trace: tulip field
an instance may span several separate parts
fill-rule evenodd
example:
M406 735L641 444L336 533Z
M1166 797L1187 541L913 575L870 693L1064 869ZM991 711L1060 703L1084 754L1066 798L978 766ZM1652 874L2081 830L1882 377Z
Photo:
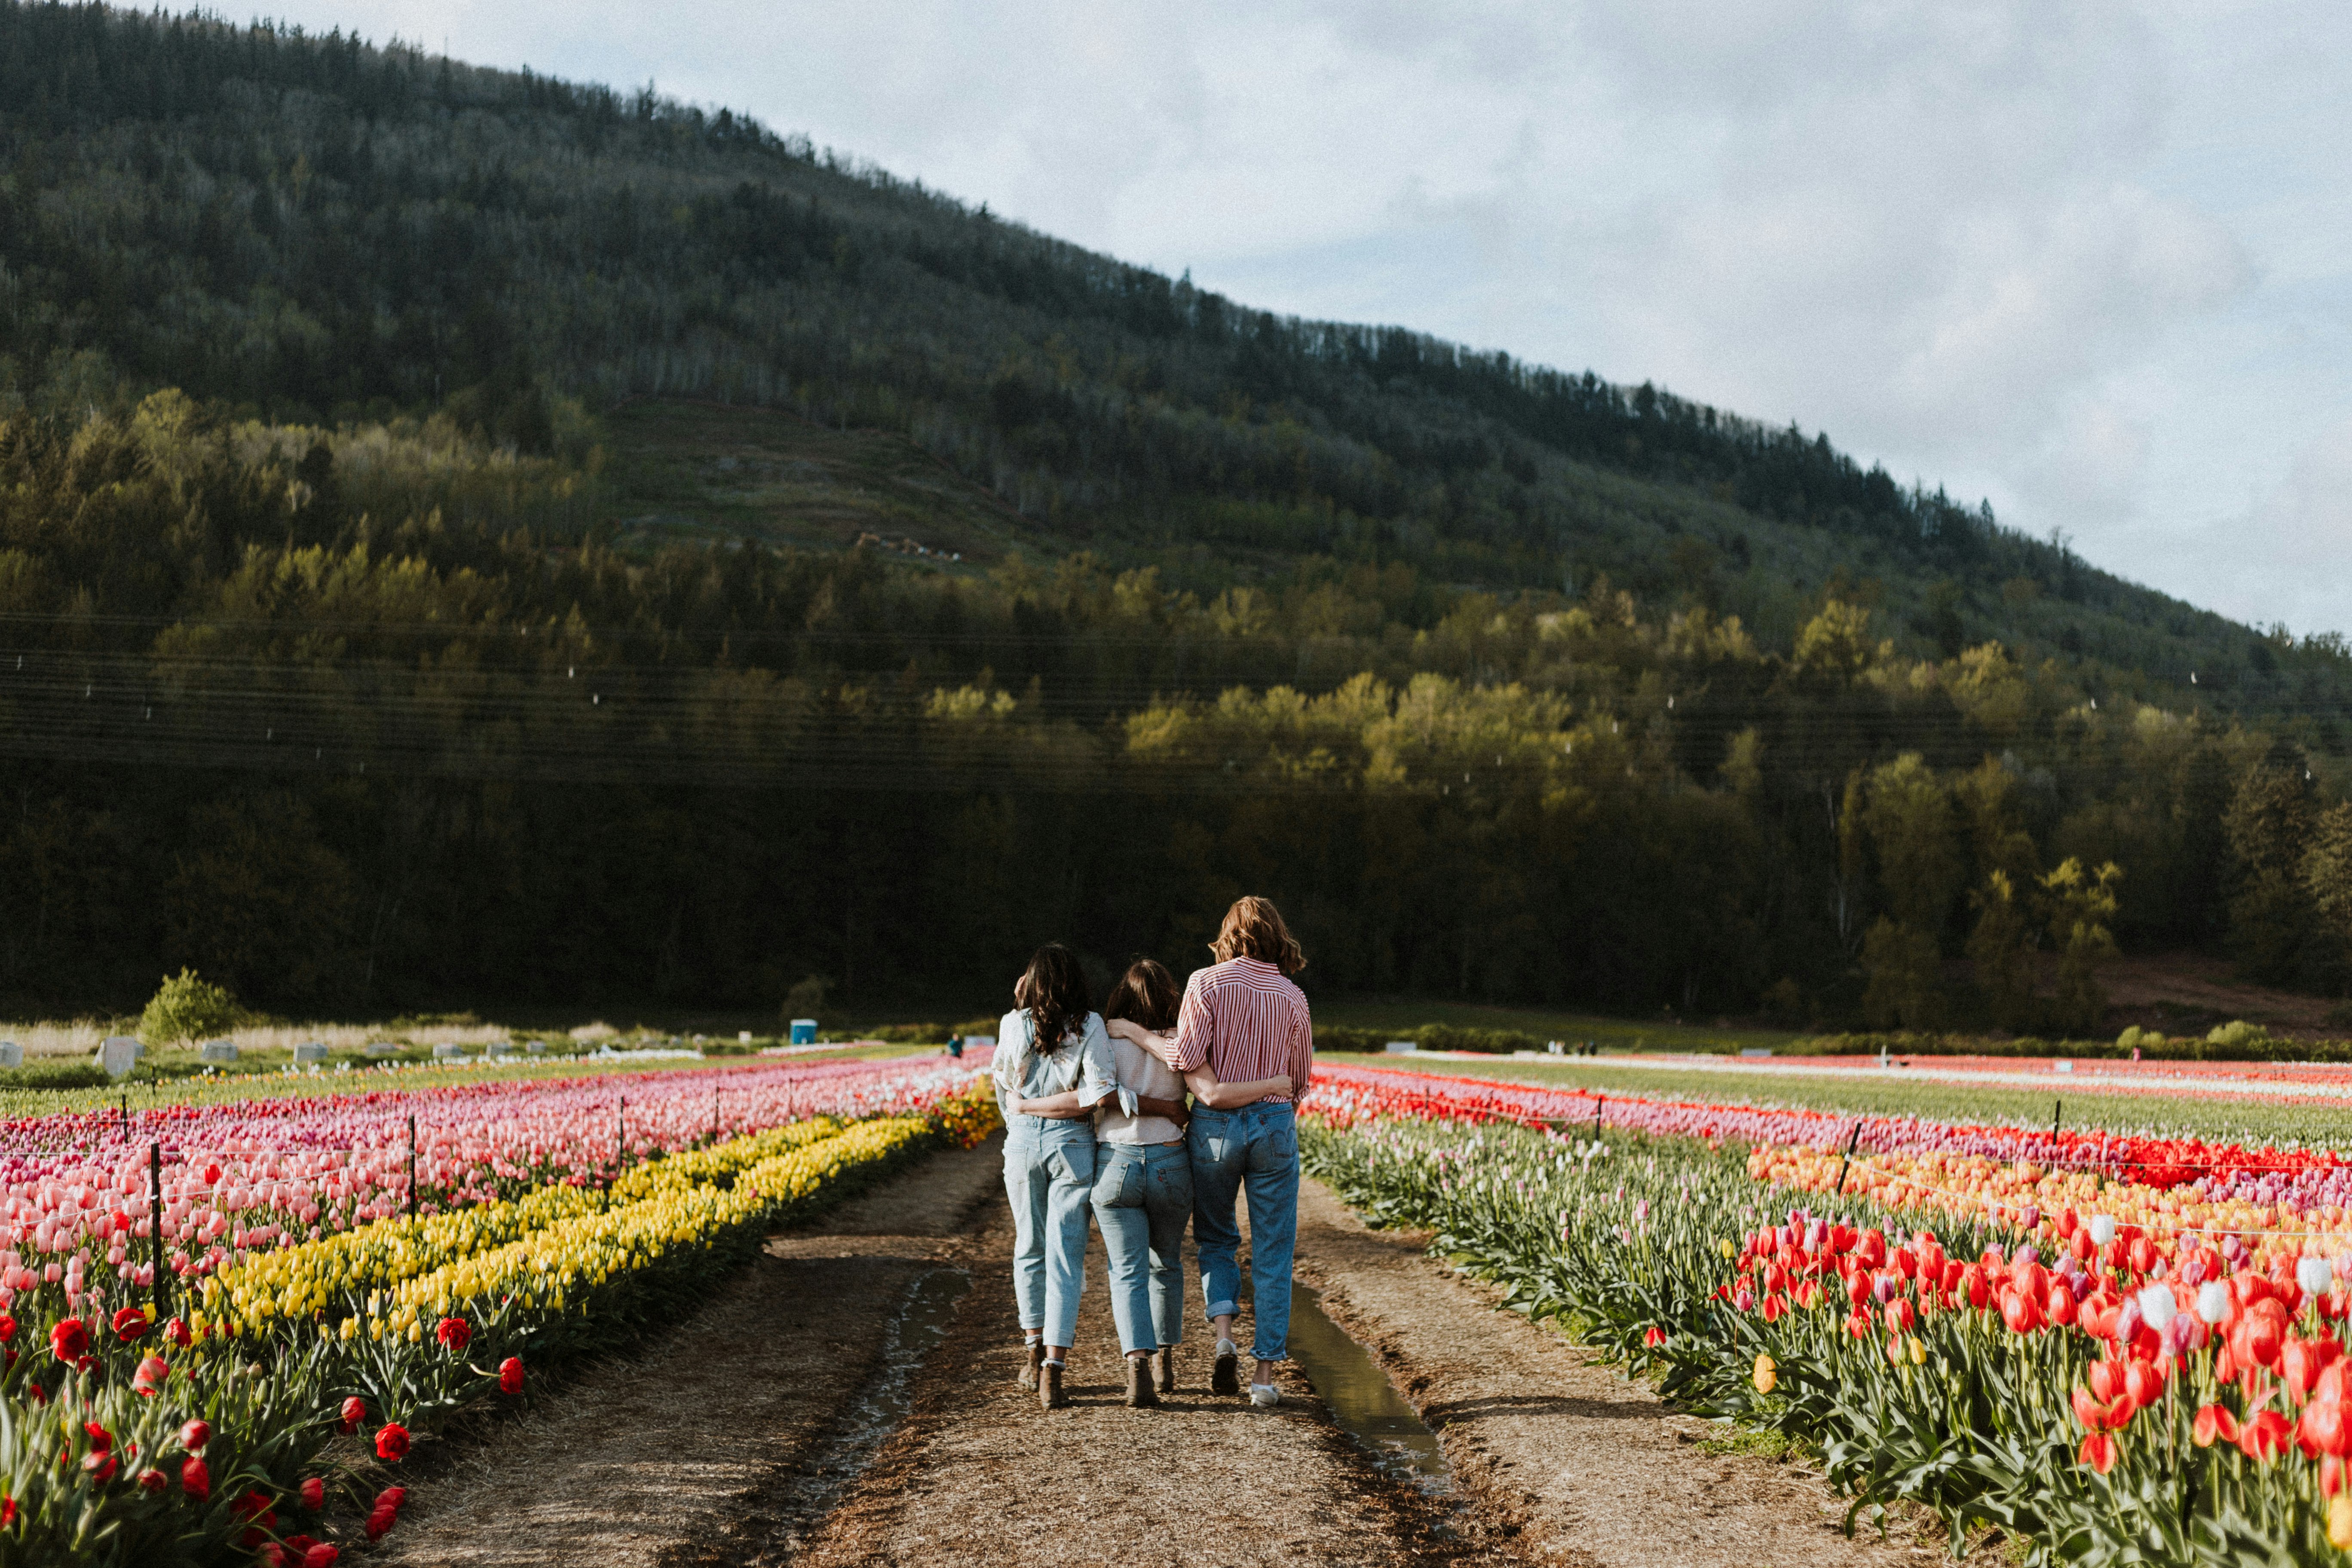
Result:
M2352 1162L2326 1147L2242 1145L2154 1133L2127 1136L1633 1096L1607 1098L1523 1083L1325 1066L1301 1123L1308 1168L1373 1220L1436 1231L1435 1250L1502 1286L1511 1305L1568 1329L1654 1377L1678 1402L1811 1443L1854 1508L1907 1499L1939 1511L1958 1544L1983 1525L2009 1531L2034 1563L2285 1564L2352 1563L2352 1431L2341 1328L2352 1301Z
M982 1053L952 1064L929 1057L497 1081L57 1113L0 1127L0 1564L271 1563L281 1568L327 1568L351 1540L394 1530L409 1494L397 1479L412 1441L465 1409L518 1395L533 1371L657 1325L687 1309L711 1278L751 1255L767 1228L871 1180L942 1140L970 1145L995 1125Z

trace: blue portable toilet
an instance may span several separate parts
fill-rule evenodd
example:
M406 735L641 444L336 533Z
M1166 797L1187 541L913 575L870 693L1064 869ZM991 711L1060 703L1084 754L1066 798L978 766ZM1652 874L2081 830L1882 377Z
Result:
M790 1026L790 1043L793 1045L815 1044L818 1026L817 1020L811 1018L793 1019Z

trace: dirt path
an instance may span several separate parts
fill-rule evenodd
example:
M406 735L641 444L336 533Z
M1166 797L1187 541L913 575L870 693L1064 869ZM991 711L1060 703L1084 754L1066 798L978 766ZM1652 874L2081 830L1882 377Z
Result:
M516 1568L635 1568L735 1561L773 1533L778 1490L792 1482L879 1363L891 1311L919 1278L969 1250L963 1232L979 1201L1000 1190L1001 1157L994 1146L940 1154L841 1208L809 1230L771 1239L763 1256L650 1352L587 1370L520 1419L500 1426L445 1479L416 1493L417 1506L369 1561L406 1565L511 1565Z
M1890 1568L1943 1560L1944 1540L1906 1529L1885 1539L1865 1527L1849 1541L1840 1530L1845 1504L1806 1468L1761 1458L1712 1452L1700 1445L1723 1435L1719 1426L1668 1411L1653 1394L1557 1335L1497 1305L1496 1296L1426 1258L1426 1236L1370 1230L1326 1188L1311 1180L1301 1186L1298 1277L1321 1289L1325 1310L1374 1352L1429 1426L1440 1434L1456 1484L1503 1528L1516 1530L1515 1550L1527 1560L1601 1568L1715 1568L1723 1564Z
M1464 1507L1453 1508L1381 1473L1337 1426L1304 1376L1286 1370L1283 1405L1270 1413L1207 1393L1210 1340L1192 1300L1177 1393L1159 1411L1127 1410L1097 1236L1070 1373L1071 1409L1043 1413L1013 1379L1021 1361L1010 1283L1010 1231L996 1146L934 1157L804 1231L772 1238L759 1261L647 1353L589 1369L479 1443L431 1486L371 1563L585 1568L1014 1568L1105 1563L1129 1568L1332 1564L1353 1568L1498 1568L1516 1563L1602 1568L1732 1564L1905 1568L1940 1557L1939 1541L1840 1534L1841 1504L1803 1468L1703 1447L1720 1429L1664 1410L1650 1394L1423 1257L1422 1237L1368 1230L1317 1184L1302 1188L1299 1273L1440 1433ZM906 1419L839 1496L814 1489L883 1367L897 1307L944 1267L969 1279L969 1290L941 1311L946 1336L915 1371Z
M1268 1413L1206 1392L1213 1342L1193 1304L1179 1363L1180 1391L1157 1410L1128 1410L1097 1236L1069 1375L1072 1407L1047 1414L1014 1381L1021 1359L1010 1285L1008 1222L999 1207L976 1240L972 1289L950 1335L919 1383L911 1418L797 1561L810 1568L929 1568L929 1564L999 1568L1113 1563L1122 1568L1235 1568L1243 1564L1353 1565L1476 1564L1503 1562L1475 1543L1442 1533L1443 1511L1381 1477L1339 1430L1304 1378L1286 1374L1282 1405ZM781 1554L755 1560L781 1568Z

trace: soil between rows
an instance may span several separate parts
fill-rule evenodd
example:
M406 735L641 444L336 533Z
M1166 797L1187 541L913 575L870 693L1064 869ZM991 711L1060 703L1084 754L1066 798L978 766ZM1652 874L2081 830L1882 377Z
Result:
M1723 1564L1889 1568L1948 1560L1942 1526L1920 1510L1895 1515L1885 1533L1863 1523L1852 1538L1842 1531L1846 1504L1807 1466L1753 1456L1710 1453L1698 1445L1725 1434L1721 1426L1669 1410L1654 1394L1554 1332L1500 1305L1499 1293L1460 1276L1426 1255L1427 1235L1370 1229L1327 1188L1310 1181L1301 1187L1298 1275L1321 1289L1325 1310L1372 1352L1443 1444L1455 1481L1484 1512L1517 1529L1517 1549L1527 1560L1595 1568L1706 1568ZM1969 1563L2000 1561L1990 1546L1969 1553Z
M1465 1507L1454 1510L1379 1471L1338 1427L1304 1377L1286 1370L1283 1405L1270 1413L1208 1394L1209 1335L1191 1300L1177 1394L1157 1412L1127 1410L1097 1236L1069 1373L1072 1408L1045 1413L1013 1380L1020 1363L998 1145L934 1156L804 1231L773 1238L758 1262L650 1352L586 1369L455 1463L368 1561L415 1565L917 1568L936 1564L1204 1568L1232 1564L1572 1564L1579 1568L1722 1563L1891 1568L1941 1557L1940 1533L1907 1526L1889 1539L1839 1531L1844 1504L1803 1467L1703 1452L1695 1443L1720 1429L1664 1409L1653 1395L1423 1256L1425 1237L1369 1230L1318 1184L1302 1185L1298 1276L1321 1289L1325 1308L1376 1356L1443 1442ZM944 1339L915 1373L908 1417L813 1531L787 1520L786 1494L815 1465L882 1361L891 1312L919 1278L945 1265L971 1277Z

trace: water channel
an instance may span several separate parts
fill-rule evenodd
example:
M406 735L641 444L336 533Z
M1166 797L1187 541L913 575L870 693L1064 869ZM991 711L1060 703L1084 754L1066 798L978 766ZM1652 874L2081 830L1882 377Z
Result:
M1384 1473L1433 1497L1450 1497L1454 1489L1443 1447L1371 1356L1325 1313L1316 1289L1294 1283L1288 1350L1341 1426Z

